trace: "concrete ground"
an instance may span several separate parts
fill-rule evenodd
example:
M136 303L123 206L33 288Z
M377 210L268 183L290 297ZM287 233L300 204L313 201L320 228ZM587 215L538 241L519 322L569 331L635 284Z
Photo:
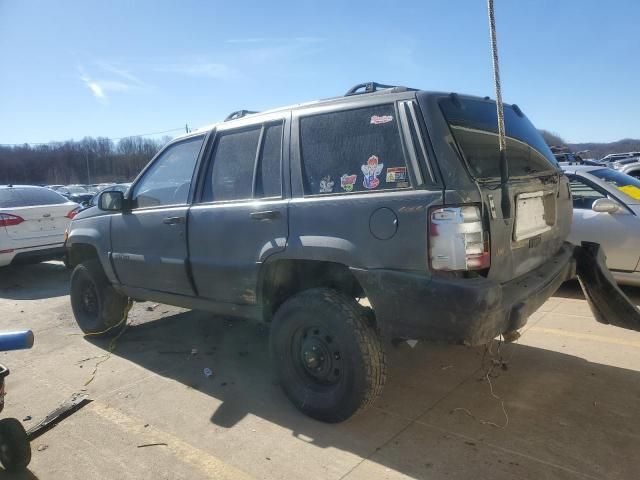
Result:
M33 328L37 340L32 350L0 353L0 361L10 366L4 415L25 419L25 426L33 425L72 394L85 388L92 402L34 441L30 472L16 476L0 473L0 478L47 479L390 479L413 478L637 479L640 463L640 334L596 323L575 284L567 284L530 319L518 343L490 349L427 345L389 347L389 378L383 394L371 409L340 425L326 425L305 417L289 404L274 380L269 366L266 331L256 325L150 303L136 304L130 316L132 325L118 342L111 357L98 365L94 379L85 387L95 367L109 349L109 341L87 339L78 334L68 301L68 272L58 262L4 269L0 273L0 331ZM202 373L207 366L214 372L210 379ZM638 304L640 291L628 290ZM162 445L139 447L154 442Z

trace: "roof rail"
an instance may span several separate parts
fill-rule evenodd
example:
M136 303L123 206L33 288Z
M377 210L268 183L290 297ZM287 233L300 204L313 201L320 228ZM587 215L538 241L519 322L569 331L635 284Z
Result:
M238 119L248 115L253 114L260 113L256 111L244 110L239 110L231 113L224 119L225 123L227 121Z
M392 89L396 92L403 91L415 91L416 89L405 87L404 86L388 85L375 82L367 82L355 85L346 92L345 96L349 96L363 94L371 93L375 92L379 90ZM358 91L364 88L364 91L360 92Z

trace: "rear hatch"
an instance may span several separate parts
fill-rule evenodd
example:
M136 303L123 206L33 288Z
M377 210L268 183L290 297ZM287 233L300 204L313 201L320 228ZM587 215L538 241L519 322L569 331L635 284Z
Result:
M0 214L4 214L10 221L6 222L5 230L9 238L20 242L19 248L59 243L63 241L64 232L70 221L67 216L77 205L49 189L36 187L8 187L0 189Z
M486 99L450 95L441 99L439 104L453 136L456 149L472 179L481 195L490 242L491 264L486 276L499 282L505 282L531 271L546 261L558 251L568 235L571 224L572 210L568 181L559 168L553 155L540 134L517 106L505 105L504 109L509 179L505 189L501 188L496 103ZM510 213L504 209L503 194L507 194L510 204Z

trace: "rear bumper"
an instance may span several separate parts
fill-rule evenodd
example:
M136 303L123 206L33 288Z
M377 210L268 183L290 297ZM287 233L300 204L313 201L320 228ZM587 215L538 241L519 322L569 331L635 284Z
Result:
M0 267L14 264L35 263L49 260L62 259L66 254L66 250L62 244L52 246L34 247L23 248L0 254Z
M448 279L388 270L370 270L352 269L367 294L385 336L392 338L407 338L475 345L483 344L503 333L523 327L529 316L541 306L559 287L563 282L575 276L576 270L573 245L565 243L555 256L531 272L504 284L495 283L483 277L472 279Z

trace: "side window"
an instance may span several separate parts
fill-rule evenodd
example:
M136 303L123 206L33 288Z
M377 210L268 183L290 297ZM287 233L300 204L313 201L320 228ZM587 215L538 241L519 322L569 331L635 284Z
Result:
M255 197L259 198L280 197L282 193L281 186L282 135L283 135L283 128L281 124L267 126L264 133L262 149L257 172Z
M411 186L394 105L387 104L351 110L334 112L303 117L300 121L301 150L304 172L304 190L307 195L407 188Z
M594 201L600 198L605 198L605 195L591 186L574 176L569 176L570 184L573 200L573 207L577 209L591 209Z
M237 131L222 134L217 140L212 160L209 165L207 171L202 201L206 202L217 201L246 199L251 198L254 167L260 134L261 126L247 130Z
M199 136L178 143L167 148L154 162L134 188L132 198L134 202L135 208L140 208L169 205L182 205L187 203L192 178L199 152L205 136Z

